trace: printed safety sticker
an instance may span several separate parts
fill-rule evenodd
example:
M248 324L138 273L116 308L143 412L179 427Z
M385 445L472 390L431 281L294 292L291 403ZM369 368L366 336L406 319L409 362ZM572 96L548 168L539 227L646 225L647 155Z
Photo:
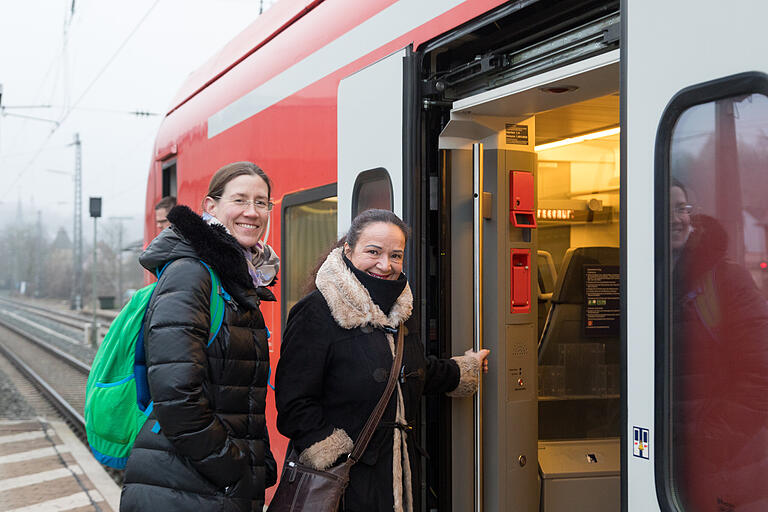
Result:
M649 460L650 453L649 440L649 429L635 426L633 428L633 456Z

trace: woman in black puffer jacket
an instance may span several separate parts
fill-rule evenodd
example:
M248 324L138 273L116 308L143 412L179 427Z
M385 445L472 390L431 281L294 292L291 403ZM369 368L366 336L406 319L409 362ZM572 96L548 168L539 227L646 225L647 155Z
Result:
M408 282L402 271L408 228L394 213L384 210L367 210L354 219L342 244L331 252L317 271L315 282L317 289L300 300L291 310L282 339L281 356L276 372L277 427L289 439L301 463L317 469L325 469L344 459L349 453L386 386L395 350L395 337L387 328L405 328L403 360L395 389L367 448L350 472L350 478L341 509L345 512L414 512L420 509L418 488L421 450L417 447L420 401L422 394L448 393L452 397L468 397L475 392L481 368L486 368L489 350L471 351L452 359L426 358L419 334L405 323L411 316L413 299Z
M120 511L262 511L265 489L276 481L276 465L271 453L265 420L265 405L269 358L266 326L259 308L260 300L275 300L266 286L273 283L280 263L270 247L260 242L271 208L269 179L260 168L249 162L238 162L221 168L212 179L203 206L203 219L183 205L173 208L167 217L173 225L162 232L139 258L142 265L150 271L164 268L147 310L144 333L148 379L154 410L137 438L127 464ZM224 322L209 346L211 279L203 260L220 278L222 287L228 294ZM161 430L157 433L151 431L156 422Z

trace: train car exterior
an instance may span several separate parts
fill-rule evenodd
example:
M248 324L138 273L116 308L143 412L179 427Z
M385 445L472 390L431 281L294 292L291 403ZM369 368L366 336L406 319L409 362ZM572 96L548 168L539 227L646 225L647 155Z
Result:
M767 360L760 343L768 332L768 312L762 317L768 281L768 223L765 137L768 87L765 64L753 56L767 8L755 0L729 5L653 0L281 0L186 80L170 107L156 139L147 188L145 241L156 236L153 207L166 194L198 210L212 172L228 162L250 159L273 178L273 209L268 241L283 259L276 304L264 305L273 369L279 358L281 329L317 258L345 230L356 213L372 206L392 209L414 228L405 268L415 294L414 313L427 353L444 356L478 346L492 349L491 368L475 401L429 397L418 420L430 459L423 461L421 510L602 511L747 511L768 509L768 433ZM267 417L275 456L281 460L287 443L275 429L274 396L269 393Z

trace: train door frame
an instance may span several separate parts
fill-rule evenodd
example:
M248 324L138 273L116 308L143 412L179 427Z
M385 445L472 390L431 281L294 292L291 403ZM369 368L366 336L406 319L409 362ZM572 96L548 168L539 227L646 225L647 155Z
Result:
M405 47L340 80L337 94L337 142L338 154L337 175L339 210L337 225L339 236L346 232L351 222L359 177L374 170L387 173L392 193L392 210L399 215L403 214L406 169L404 165L403 128L406 124L406 111L403 90L406 79L402 62L411 52L410 47Z
M565 81L572 81L579 77L592 76L593 84L599 83L609 75L611 85L604 91L596 89L594 85L588 96L593 97L616 91L619 84L618 74L619 66L619 53L617 49L612 53L588 59L535 76L529 79L480 94L475 97L464 99L453 103L454 109L453 119L458 123L474 124L469 117L461 119L462 114L461 110L470 110L476 106L504 98L510 98L514 95L524 96L527 91L537 91L547 85L556 85ZM487 127L483 127L481 122L474 131L477 137L490 135L494 130ZM446 174L451 172L449 165L447 170L444 165L441 176L435 181L442 183L444 188L450 177ZM447 193L442 191L438 202L442 204L451 201ZM579 99L571 96L564 104L577 103ZM493 204L494 209L503 208L501 204ZM498 199L494 198L494 203L504 201L497 195Z
M591 38L589 45L572 51L568 48L557 58L522 67L515 76L506 78L507 83L547 73L570 62L576 62L618 48L618 1L571 2L556 9L545 6L539 10L524 10L539 2L523 0L504 5L458 28L422 45L404 58L403 93L403 219L413 228L413 240L421 242L409 246L406 268L417 301L414 305L414 323L424 336L427 353L442 357L451 356L450 341L450 298L445 297L446 284L450 284L450 251L441 250L451 246L451 234L446 228L445 205L450 204L450 192L446 186L450 171L441 160L437 136L448 121L453 101L441 100L439 85L431 72L432 59L435 55L470 41L472 33L494 25L501 30L497 21L514 18L518 28L529 17L519 16L521 11L532 14L529 32L520 44L541 44L536 38L554 41L568 30L571 36ZM432 454L431 467L438 469L422 489L422 498L433 491L431 485L437 485L437 503L440 510L452 510L451 458L449 448L451 436L451 401L444 397L425 400L429 415L422 411L422 427L426 427L437 415L437 433L422 428L422 440ZM566 37L562 37L563 48L567 48Z

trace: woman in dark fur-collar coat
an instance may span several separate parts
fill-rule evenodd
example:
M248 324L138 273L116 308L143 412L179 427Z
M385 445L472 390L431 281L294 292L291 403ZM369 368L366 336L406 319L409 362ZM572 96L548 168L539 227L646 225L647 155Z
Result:
M261 169L246 161L225 166L213 176L205 202L203 219L185 206L174 207L167 216L172 225L155 238L139 260L148 271L163 270L147 309L144 332L148 382L154 410L139 434L127 464L120 508L121 512L174 511L246 512L263 510L265 489L276 481L276 465L270 449L265 420L265 404L269 358L266 326L259 308L260 300L274 300L273 294L265 286L273 282L280 263L269 247L259 242L269 216L269 180ZM220 279L226 302L223 324L209 345L211 277L201 260L211 267Z
M369 209L354 220L342 246L333 250L318 270L315 281L317 288L292 307L282 341L281 356L276 373L277 426L280 432L289 438L300 462L318 469L327 469L348 454L384 390L393 360L395 336L383 328L398 328L411 316L412 296L406 278L401 272L408 228L393 212ZM406 335L403 362L397 384L379 425L362 457L351 469L350 482L342 502L342 510L350 512L411 512L417 509L414 504L418 459L414 433L421 394L447 392L453 396L469 396L475 392L480 368L485 365L488 351L473 352L451 359L425 358L422 344L416 335Z

